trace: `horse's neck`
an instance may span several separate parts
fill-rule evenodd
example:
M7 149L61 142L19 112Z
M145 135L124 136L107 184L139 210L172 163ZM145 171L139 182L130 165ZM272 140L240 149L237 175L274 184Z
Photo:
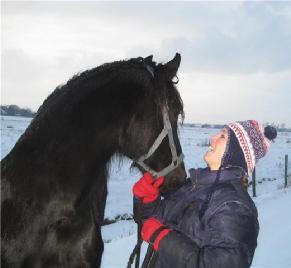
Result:
M66 134L55 131L48 129L43 130L31 125L9 154L5 161L7 168L12 169L13 176L17 173L22 177L25 173L28 176L35 176L35 174L45 175L49 173L52 176L59 176L59 174L63 174L68 177L90 177L103 170L110 159L117 149L117 130L113 128L100 128L93 132L88 129L84 129L84 134L82 137L82 128L77 131L73 130L66 130ZM94 127L98 128L98 124Z
M110 139L105 140L101 137L106 134L100 132L100 137L96 137L94 144L90 141L75 145L66 143L71 141L64 142L64 144L56 144L56 148L47 153L39 148L32 142L23 138L15 150L10 153L3 163L6 169L2 174L8 185L13 185L17 188L16 192L20 195L25 195L30 192L38 192L35 198L46 198L38 193L45 192L51 197L53 192L61 192L69 194L73 193L72 200L79 200L80 196L83 198L84 194L91 189L96 189L94 185L99 184L98 189L106 186L106 181L107 177L106 166L108 162L116 150L116 142ZM34 151L30 152L31 147Z

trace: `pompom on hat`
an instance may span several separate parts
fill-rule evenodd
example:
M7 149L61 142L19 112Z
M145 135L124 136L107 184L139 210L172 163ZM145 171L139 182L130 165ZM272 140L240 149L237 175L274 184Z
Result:
M251 174L253 172L255 165L259 159L265 156L269 148L270 144L277 136L277 132L275 128L271 126L266 126L265 128L261 125L255 120L248 120L246 121L242 121L231 123L226 125L234 134L238 142L243 153L245 162L247 169L248 174Z

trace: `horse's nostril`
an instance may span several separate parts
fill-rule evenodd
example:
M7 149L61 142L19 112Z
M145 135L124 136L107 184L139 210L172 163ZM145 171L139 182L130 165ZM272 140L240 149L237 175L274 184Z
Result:
M66 226L70 224L70 219L67 217L63 217L59 219L56 221L56 226L58 227L62 227Z

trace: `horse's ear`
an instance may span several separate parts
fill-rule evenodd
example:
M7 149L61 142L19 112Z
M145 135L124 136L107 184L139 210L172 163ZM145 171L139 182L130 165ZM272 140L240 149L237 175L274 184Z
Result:
M180 65L181 59L181 55L178 53L176 53L175 57L170 61L163 66L165 67L168 77L171 79L176 76L176 74Z
M144 57L144 61L147 65L148 64L152 63L153 55L151 55L149 56L145 58Z

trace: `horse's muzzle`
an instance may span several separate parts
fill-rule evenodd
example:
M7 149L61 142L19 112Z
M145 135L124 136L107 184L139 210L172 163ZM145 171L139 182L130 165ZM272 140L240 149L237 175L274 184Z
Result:
M161 186L160 190L162 195L165 196L170 193L175 191L176 190L185 182L187 175L185 168L184 162L182 162L178 167L167 175L165 177L165 181L163 185Z

